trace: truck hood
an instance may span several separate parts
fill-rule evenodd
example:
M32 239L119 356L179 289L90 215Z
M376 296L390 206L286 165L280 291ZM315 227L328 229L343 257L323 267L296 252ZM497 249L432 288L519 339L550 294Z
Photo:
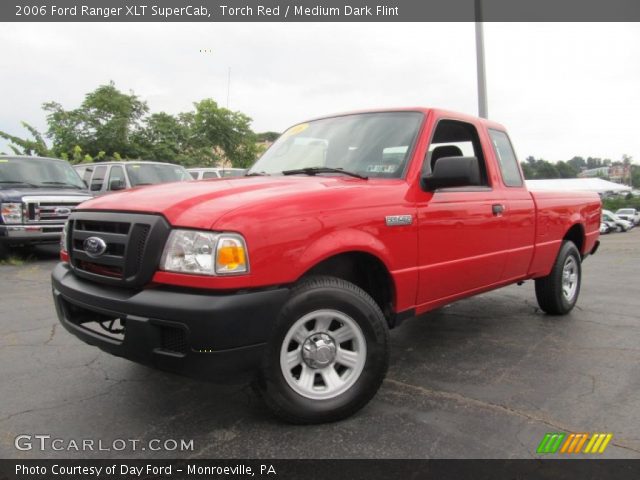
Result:
M277 177L244 177L187 182L180 182L135 188L98 197L84 203L78 210L99 210L122 211L162 214L173 226L209 229L222 216L234 210L244 207L250 207L254 209L259 205L269 208L294 201L299 202L302 195L311 201L330 193L334 196L338 190L348 192L355 188L360 188L370 181L347 177L327 177L279 176Z
M0 190L0 200L6 202L21 202L23 197L36 196L42 196L53 197L57 196L64 197L72 197L76 196L81 197L92 197L91 194L84 190L61 188L4 188Z

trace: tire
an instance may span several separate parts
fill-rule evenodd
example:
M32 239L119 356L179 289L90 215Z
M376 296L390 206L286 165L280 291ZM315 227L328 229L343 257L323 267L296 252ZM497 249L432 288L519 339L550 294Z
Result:
M576 304L580 292L581 280L581 256L575 244L570 241L564 241L549 275L535 280L535 287L537 302L542 310L551 315L564 315L570 312Z
M359 410L376 394L386 374L389 360L389 335L387 323L381 309L369 295L354 284L334 277L318 276L306 279L293 289L277 320L265 349L265 355L256 385L267 405L274 414L285 421L296 424L312 424L336 421L347 417Z

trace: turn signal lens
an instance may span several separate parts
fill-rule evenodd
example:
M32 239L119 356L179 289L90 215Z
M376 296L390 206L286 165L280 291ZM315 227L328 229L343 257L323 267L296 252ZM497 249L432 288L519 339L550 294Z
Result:
M215 270L217 274L223 274L246 273L248 270L246 248L243 240L240 236L222 235L218 240L216 256L216 266Z

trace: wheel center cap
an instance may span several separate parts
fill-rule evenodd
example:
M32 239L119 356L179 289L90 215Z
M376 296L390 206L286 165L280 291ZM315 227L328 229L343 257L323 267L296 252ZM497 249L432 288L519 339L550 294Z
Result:
M322 333L315 333L308 337L304 342L302 346L302 358L307 365L312 368L323 368L330 364L335 360L336 352L336 346L334 341L328 334Z

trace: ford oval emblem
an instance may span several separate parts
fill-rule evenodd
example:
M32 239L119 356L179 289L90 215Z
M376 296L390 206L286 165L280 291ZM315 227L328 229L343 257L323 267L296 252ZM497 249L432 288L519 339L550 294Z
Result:
M84 240L83 245L84 250L87 255L93 258L101 256L107 250L107 245L103 239L98 237L89 237Z
M63 207L56 207L54 211L55 214L58 215L69 215L71 212L71 208Z

